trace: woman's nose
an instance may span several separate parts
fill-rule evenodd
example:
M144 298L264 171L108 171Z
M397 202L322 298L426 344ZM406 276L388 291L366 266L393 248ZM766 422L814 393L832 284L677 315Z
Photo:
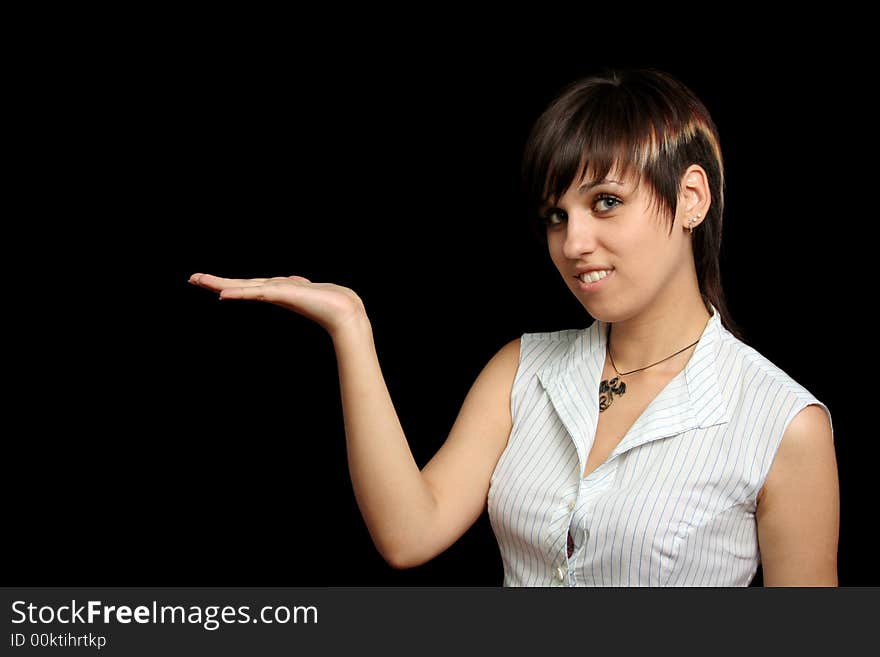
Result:
M565 228L565 235L563 243L563 252L566 257L575 260L579 258L582 253L587 253L595 251L597 235L596 224L591 218L587 217L569 215Z

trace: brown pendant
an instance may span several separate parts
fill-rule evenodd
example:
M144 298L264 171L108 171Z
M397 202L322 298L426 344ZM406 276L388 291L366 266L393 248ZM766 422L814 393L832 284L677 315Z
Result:
M613 403L614 395L623 395L626 390L626 384L621 381L619 377L612 378L614 379L601 381L600 386L599 408L600 412L604 411Z

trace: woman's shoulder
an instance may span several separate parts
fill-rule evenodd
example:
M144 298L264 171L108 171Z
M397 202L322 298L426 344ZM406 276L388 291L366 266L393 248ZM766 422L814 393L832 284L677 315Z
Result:
M520 336L521 352L524 359L531 362L535 366L541 365L546 366L553 364L560 367L573 361L578 355L582 355L588 348L591 342L589 333L590 327L579 329L572 328L549 331L525 332Z
M520 339L520 363L517 381L528 380L542 372L558 372L582 361L593 344L590 330L594 325L583 328L572 328L547 331L522 332Z
M720 377L724 377L736 373L741 392L749 391L769 399L786 399L791 403L800 400L807 402L814 402L818 401L809 389L784 367L770 358L753 346L744 342L725 330L722 334L717 353L717 369Z

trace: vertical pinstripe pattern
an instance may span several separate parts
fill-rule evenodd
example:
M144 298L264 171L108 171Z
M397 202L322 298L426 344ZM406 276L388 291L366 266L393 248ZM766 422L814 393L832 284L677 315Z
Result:
M512 431L490 480L487 511L499 545L504 567L504 586L748 586L760 562L755 515L757 495L766 478L786 427L801 408L816 403L830 415L828 408L782 370L725 329L715 308L690 360L647 407L603 464L584 478L583 473L598 423L598 390L606 352L607 324L596 319L588 328L522 334L520 360L511 395ZM568 530L574 538L574 553L567 557Z

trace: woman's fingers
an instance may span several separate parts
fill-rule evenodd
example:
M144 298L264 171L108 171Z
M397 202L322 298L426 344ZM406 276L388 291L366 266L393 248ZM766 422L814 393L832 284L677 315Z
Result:
M282 288L289 289L292 284L311 283L310 279L300 276L293 276L266 278L236 279L219 277L202 273L196 273L190 277L189 282L198 286L220 292L220 299L240 299L277 302L284 293Z
M234 287L228 287L221 290L219 296L220 299L238 299L264 301L273 301L275 296L274 291L270 286L258 285L250 285L252 286Z
M264 278L242 279L223 278L203 273L196 273L190 277L189 282L198 286L214 290L222 290L231 287L245 287L265 284L269 279Z
M224 289L230 287L246 287L256 285L262 285L270 281L280 281L293 280L311 283L310 279L302 276L294 275L285 277L236 279L219 277L204 273L195 273L189 278L189 282L193 284L214 289Z

